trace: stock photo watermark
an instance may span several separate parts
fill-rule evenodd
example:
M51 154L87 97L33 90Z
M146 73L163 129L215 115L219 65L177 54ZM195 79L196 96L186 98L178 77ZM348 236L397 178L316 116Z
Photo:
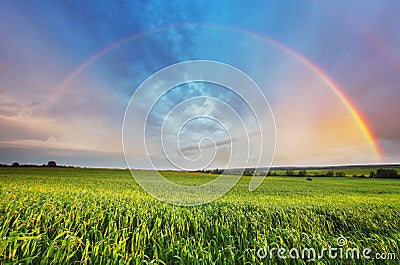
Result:
M179 63L167 67L153 74L138 87L130 100L125 112L122 130L122 137L124 154L127 165L136 181L144 190L157 199L171 204L191 206L207 203L217 199L225 194L236 185L242 174L233 175L223 171L217 178L206 184L186 186L172 182L163 176L160 168L171 168L182 171L194 171L207 168L239 168L243 171L250 166L258 168L260 164L269 165L263 169L263 174L255 170L248 189L252 192L262 183L275 155L275 120L268 101L259 86L244 72L230 65L214 61L198 60ZM144 174L136 174L134 169L139 163L142 168L151 169ZM137 161L137 153L146 154L145 160Z
M342 259L365 260L398 260L398 253L393 252L381 253L375 252L370 248L348 247L348 240L344 237L339 237L336 241L336 246L332 246L320 248L317 249L312 247L298 248L271 247L266 246L262 247L257 250L257 256L260 260L269 259L299 259L310 260L333 259Z

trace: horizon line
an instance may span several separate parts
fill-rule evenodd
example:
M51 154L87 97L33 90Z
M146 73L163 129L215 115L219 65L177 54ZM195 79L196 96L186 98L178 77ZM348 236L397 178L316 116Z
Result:
M69 165L57 164L56 168L57 167L84 168L89 169L119 169L124 170L128 169L129 170L166 171L185 171L190 172L206 170L213 170L218 169L222 170L253 169L267 169L272 170L270 169L289 168L318 168L341 167L355 167L360 166L358 167L369 166L400 166L400 162L391 163L387 162L385 163L367 163L333 164L328 164L318 165L314 164L310 165L277 165L268 167L268 166L251 167L247 167L219 168L218 167L212 168L198 169L188 170L184 170L173 168L162 168L158 169L144 168L115 167L101 166L91 166L73 165ZM50 167L44 164L25 163L19 163L19 167L27 167L31 166L36 167ZM4 163L0 163L1 166L8 167L12 167L12 163L10 164Z

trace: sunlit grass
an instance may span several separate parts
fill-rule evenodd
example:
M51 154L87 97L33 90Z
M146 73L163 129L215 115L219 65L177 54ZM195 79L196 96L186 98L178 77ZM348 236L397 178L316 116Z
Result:
M352 247L370 248L375 252L399 252L400 232L400 181L379 179L313 178L312 182L299 177L268 177L256 191L248 192L249 177L244 177L229 193L213 203L194 207L178 207L159 202L141 190L127 170L62 169L58 168L6 168L0 170L0 260L4 263L28 264L35 263L88 263L95 264L152 262L162 264L207 264L282 263L293 263L298 261L272 259L260 260L256 254L258 249L266 245L291 248L335 246L338 236L345 236ZM214 175L168 172L164 175L177 183L192 185L202 184L214 179ZM339 264L344 261L324 259L319 262L326 264ZM345 264L360 264L360 260L346 260ZM399 260L386 262L396 264ZM139 170L136 174L146 174Z

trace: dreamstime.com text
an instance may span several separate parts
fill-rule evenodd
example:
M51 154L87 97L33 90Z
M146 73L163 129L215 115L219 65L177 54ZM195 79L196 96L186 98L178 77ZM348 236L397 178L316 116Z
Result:
M395 252L383 253L374 253L371 248L366 248L362 249L356 248L346 247L347 243L347 239L343 237L339 237L337 240L337 247L332 247L317 249L311 247L309 248L293 248L289 249L285 248L270 248L266 246L258 249L257 253L258 259L272 259L276 257L279 259L312 259L312 260L328 258L331 259L355 259L378 260L395 260L398 258Z

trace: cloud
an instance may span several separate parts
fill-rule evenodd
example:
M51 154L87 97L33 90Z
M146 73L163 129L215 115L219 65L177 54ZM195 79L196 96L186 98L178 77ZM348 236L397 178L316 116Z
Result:
M400 38L396 26L399 19L395 12L398 4L388 3L373 4L357 3L319 3L315 5L289 5L282 3L273 7L266 3L228 5L223 2L176 2L152 1L123 4L59 2L44 5L36 3L1 3L0 44L0 149L6 160L6 151L13 147L12 155L18 153L24 158L24 147L34 157L33 149L63 156L63 152L79 156L80 151L94 156L93 161L121 151L121 124L126 104L137 87L150 75L168 65L190 59L210 59L230 64L246 72L258 83L270 102L276 116L278 146L276 163L341 163L347 161L370 161L371 151L357 125L343 105L322 81L296 58L250 34L234 31L238 28L264 35L284 44L308 57L342 87L355 105L359 107L370 124L383 148L388 161L394 161L400 157L398 145L400 129L397 121L399 94L398 55ZM216 85L193 82L173 89L166 94L155 104L148 121L149 136L153 159L161 159L159 134L167 113L187 98L206 96L224 101L235 109L252 133L260 129L251 111L237 95ZM225 129L212 120L200 119L182 128L181 147L188 152L196 150L198 141L205 136L213 136L221 153L215 158L215 165L221 165L229 154L226 143L243 141L240 133L235 134L236 124L214 100L191 101L181 113L185 117L192 115L219 115L225 126L234 132L230 141ZM127 42L106 53L76 75L55 98L46 113L35 113L38 107L70 73L89 58L107 46L130 35L149 30L147 35ZM147 90L137 109L144 112L158 91L158 87ZM167 119L171 124L164 133L173 138L182 116L176 114ZM256 153L259 136L250 137L250 145ZM133 132L135 144L143 140L139 132ZM145 159L145 154L134 150L138 161ZM211 24L225 25L233 29L227 30ZM272 135L269 131L264 137L265 144ZM213 147L208 141L206 147ZM173 143L176 152L178 145ZM271 128L260 128L267 131Z
M126 168L126 164L122 153L92 151L65 149L49 148L18 146L4 146L0 148L0 162L10 164L16 161L25 164L35 164L39 165L48 163L46 161L55 160L60 165L86 166L87 167L111 167Z

